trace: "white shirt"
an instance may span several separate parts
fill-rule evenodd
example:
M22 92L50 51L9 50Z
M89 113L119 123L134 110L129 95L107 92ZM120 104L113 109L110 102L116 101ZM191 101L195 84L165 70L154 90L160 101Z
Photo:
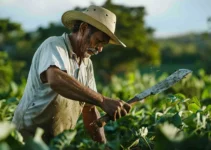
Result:
M40 74L48 69L52 65L56 66L62 70L66 71L68 75L72 76L85 86L87 86L97 92L95 81L92 62L88 57L84 59L80 66L78 64L76 60L76 55L73 51L67 34L64 33L62 36L57 36L51 37L45 40L40 46L34 54L26 85L24 93L16 110L13 118L13 122L16 126L18 130L24 128L33 124L33 119L45 110L45 109L50 103L54 99L58 96L58 93L54 92L50 87L48 83L42 83L40 78ZM77 101L70 100L74 106L76 105L82 107L84 105ZM78 113L80 116L80 112ZM77 112L72 112L75 113Z

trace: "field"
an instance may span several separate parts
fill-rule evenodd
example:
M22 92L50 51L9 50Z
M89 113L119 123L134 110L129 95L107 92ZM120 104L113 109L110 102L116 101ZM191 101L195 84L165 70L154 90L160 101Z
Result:
M75 130L66 131L51 140L51 144L47 145L43 142L41 137L44 131L38 128L35 137L30 139L24 143L22 137L11 122L15 110L23 93L31 63L34 54L38 47L48 38L52 36L60 36L64 33L72 32L62 26L61 22L49 22L47 26L41 26L33 31L25 31L21 23L12 21L8 18L0 18L0 150L79 150L93 150L106 149L117 150L121 149L126 150L197 150L211 150L211 69L211 35L210 30L190 33L186 33L174 37L158 38L154 36L155 29L151 27L145 22L147 13L146 7L140 6L133 7L116 4L113 4L112 0L106 0L103 6L115 13L118 19L115 34L128 46L125 48L109 44L103 48L103 52L91 58L94 65L94 69L97 82L98 91L105 96L121 99L126 101L155 84L164 79L171 73L178 69L186 68L193 71L192 75L179 82L169 89L162 93L148 97L143 101L132 106L130 114L114 122L110 122L104 127L108 143L104 144L100 144L92 141L85 131L82 118L79 119ZM74 10L85 10L85 8L77 7ZM103 111L99 109L101 114L104 115ZM206 22L210 24L210 18Z
M129 115L122 118L115 122L109 122L105 127L106 136L108 141L107 144L103 144L95 143L86 133L84 129L82 119L79 119L75 130L66 131L56 137L52 140L50 145L47 145L42 141L41 136L44 131L41 129L37 129L37 133L35 137L23 143L21 135L10 122L12 118L15 109L18 103L19 99L17 92L21 91L18 86L14 84L10 91L7 98L0 100L0 150L13 150L17 149L23 150L30 149L35 150L62 149L66 150L79 149L104 149L108 148L116 150L120 149L153 150L151 149L160 150L185 150L189 149L200 150L207 150L211 149L211 115L211 76L206 74L202 69L178 83L168 90L160 94L148 97L144 101L134 105ZM136 94L152 86L167 77L167 73L163 73L157 77L155 73L145 74L141 74L138 70L134 72L129 72L120 77L116 75L111 77L111 83L105 86L98 83L98 88L104 95L125 100L126 101L131 98Z

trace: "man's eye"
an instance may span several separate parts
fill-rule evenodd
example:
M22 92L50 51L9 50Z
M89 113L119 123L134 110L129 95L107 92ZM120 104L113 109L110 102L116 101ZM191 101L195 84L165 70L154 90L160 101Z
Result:
M103 41L99 40L98 39L97 43L103 43Z
M98 45L103 45L103 46L107 44L105 41L101 40L98 39L97 42Z

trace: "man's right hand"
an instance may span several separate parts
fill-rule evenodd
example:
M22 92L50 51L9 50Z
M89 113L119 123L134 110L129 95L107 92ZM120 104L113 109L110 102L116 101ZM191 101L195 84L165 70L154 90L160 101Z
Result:
M129 112L131 108L131 106L127 103L121 100L115 100L107 97L103 97L103 102L101 104L101 108L110 116L113 121L115 121L117 119L121 118L123 116L127 115Z
M66 98L76 100L90 104L94 105L99 106L110 116L112 120L115 120L125 115L130 112L131 106L123 101L119 100L112 99L110 98L104 97L99 93L98 93L87 87L86 87L79 82L77 80L70 76L65 72L54 66L52 66L48 68L48 70L42 75L45 75L44 81L47 82L54 91Z

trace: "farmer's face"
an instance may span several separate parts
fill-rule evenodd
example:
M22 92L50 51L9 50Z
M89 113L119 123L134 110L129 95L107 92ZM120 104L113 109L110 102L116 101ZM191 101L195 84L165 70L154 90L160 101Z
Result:
M109 38L106 34L101 31L97 31L95 32L90 36L89 43L89 47L87 49L86 54L90 55L89 56L93 55L97 55L100 52L102 52L104 45L108 44L109 40Z
M106 35L106 34L101 31L97 30L97 31L92 32L90 27L88 25L86 29L84 32L83 40L83 44L81 51L84 54L82 54L84 59L84 57L89 57L93 55L97 55L100 52L102 52L102 50L104 46L104 45L108 44L110 37Z

